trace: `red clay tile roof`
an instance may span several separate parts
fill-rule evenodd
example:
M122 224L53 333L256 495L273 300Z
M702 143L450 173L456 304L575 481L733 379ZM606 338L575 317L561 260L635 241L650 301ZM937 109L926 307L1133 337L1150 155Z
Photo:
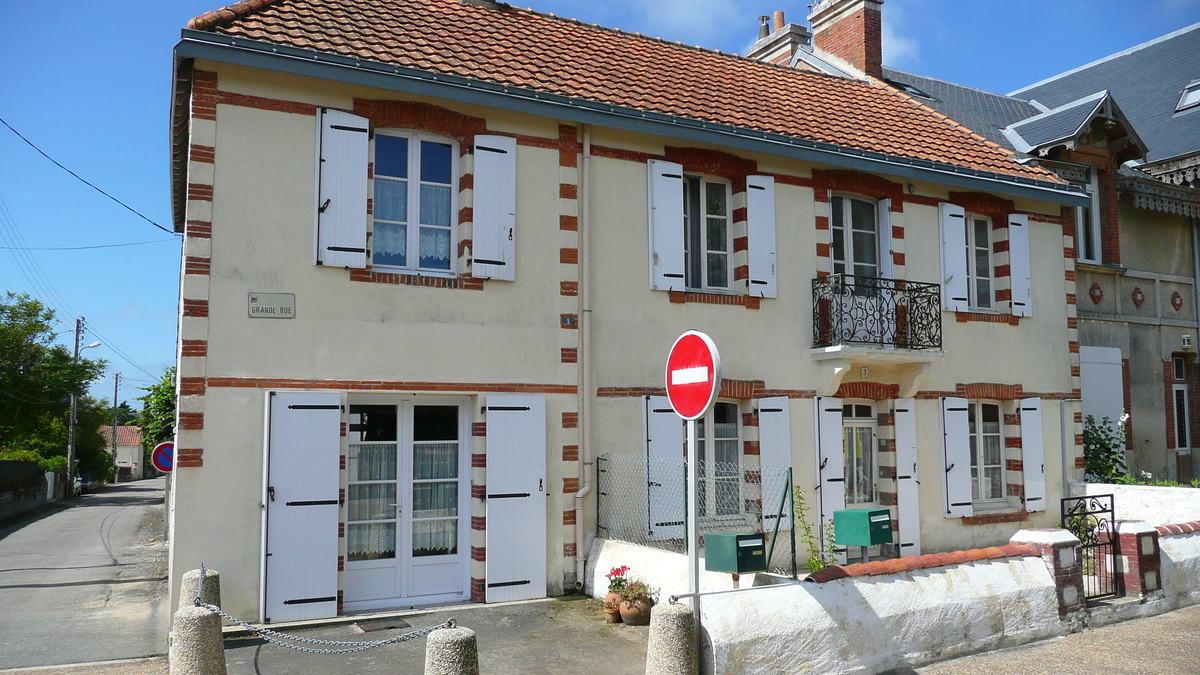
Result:
M1057 183L1062 181L1041 168L1021 166L1008 157L1010 153L881 83L845 79L767 64L739 57L605 28L505 5L490 9L453 0L250 0L192 19L189 28L548 92L623 107L797 137L857 149Z
M123 425L117 427L117 446L141 446L142 438L140 427ZM112 442L112 426L100 426L100 432L107 445L111 446Z

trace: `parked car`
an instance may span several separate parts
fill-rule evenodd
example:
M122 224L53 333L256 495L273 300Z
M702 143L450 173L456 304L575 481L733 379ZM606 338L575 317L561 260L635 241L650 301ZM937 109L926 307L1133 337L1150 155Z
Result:
M74 494L79 495L87 494L91 487L91 482L90 475L84 472L83 474L77 475L74 482Z

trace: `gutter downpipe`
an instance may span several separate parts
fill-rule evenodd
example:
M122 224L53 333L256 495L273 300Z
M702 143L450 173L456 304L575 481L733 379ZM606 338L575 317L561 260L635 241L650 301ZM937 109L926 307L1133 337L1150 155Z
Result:
M579 472L581 489L575 494L576 589L583 589L586 570L586 529L584 525L584 499L593 490L590 467L593 463L591 455L592 403L591 340L590 240L590 166L591 144L590 130L586 124L581 124L582 136L582 155L579 178L580 192L578 221L579 233L579 276L581 348L578 361L581 372L580 383L580 439Z

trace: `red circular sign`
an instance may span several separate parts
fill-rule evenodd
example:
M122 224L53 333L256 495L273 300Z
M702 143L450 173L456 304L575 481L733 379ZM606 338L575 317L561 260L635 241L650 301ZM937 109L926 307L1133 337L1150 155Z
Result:
M174 456L174 442L167 441L159 444L153 450L151 454L151 460L156 469L162 472L170 472L173 470Z
M675 412L686 421L700 418L710 410L720 389L720 356L714 343L706 334L695 331L687 331L676 340L668 356L666 368L666 388L668 397Z

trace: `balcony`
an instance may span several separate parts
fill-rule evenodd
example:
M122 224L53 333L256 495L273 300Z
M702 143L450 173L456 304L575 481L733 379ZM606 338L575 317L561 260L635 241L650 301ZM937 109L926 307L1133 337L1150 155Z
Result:
M841 381L853 367L883 366L900 386L902 396L913 396L932 363L942 358L941 289L939 284L841 274L813 279L813 358L827 366L822 388L823 395L834 395Z

